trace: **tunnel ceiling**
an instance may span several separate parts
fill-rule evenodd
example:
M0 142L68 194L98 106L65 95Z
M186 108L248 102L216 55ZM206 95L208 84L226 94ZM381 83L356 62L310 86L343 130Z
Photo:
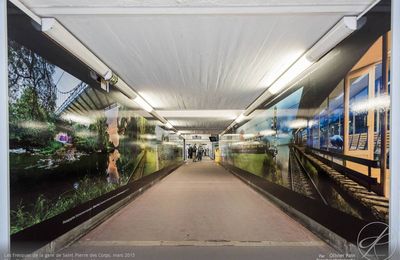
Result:
M380 12L376 12L367 16L367 23L360 30L355 32L352 36L346 39L320 61L319 67L306 78L298 83L298 87L303 85L304 89L299 108L312 111L319 107L327 97L352 68L361 58L379 37L390 30L390 13Z
M284 99L299 88L303 88L302 95L299 106L298 117L312 116L315 110L325 101L327 97L341 81L345 78L347 74L379 37L390 30L390 13L382 12L378 10L375 12L371 12L366 16L367 20L366 24L359 30L344 40L339 44L317 63L316 62L315 67L310 74L294 84L292 88L278 96L271 102L265 106L266 109L274 106L275 104Z
M374 0L321 0L317 1L303 0L217 0L211 1L197 0L189 1L123 0L109 1L71 0L67 1L43 0L22 0L26 5L39 16L56 18L133 88L137 91L157 110L243 110L267 88L265 84L267 77L291 63L314 44L326 32L345 15L356 15L365 10ZM214 118L203 118L201 123L199 118L167 118L172 124L176 123L177 129L217 129L224 130L233 119L224 116L218 120Z

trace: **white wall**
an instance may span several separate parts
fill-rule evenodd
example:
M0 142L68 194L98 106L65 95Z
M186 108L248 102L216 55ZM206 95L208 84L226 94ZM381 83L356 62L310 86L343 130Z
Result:
M8 147L9 138L8 137L8 85L7 78L8 80L7 71L7 16L6 12L7 4L7 0L0 0L0 163L0 237L0 259L5 259L4 254L8 252L9 248L9 240L10 236L9 229L9 215L10 211L9 206L9 170Z
M391 85L393 86L391 89L391 120L390 127L391 125L390 152L390 164L391 174L390 181L391 185L390 198L390 208L389 206L390 214L389 218L390 230L390 247L392 251L395 250L395 252L391 259L400 259L400 222L399 218L400 212L400 174L399 176L400 162L398 159L400 155L400 91L399 87L400 81L400 7L400 1L396 0L392 0L391 12L392 18L392 47L391 68L392 74Z

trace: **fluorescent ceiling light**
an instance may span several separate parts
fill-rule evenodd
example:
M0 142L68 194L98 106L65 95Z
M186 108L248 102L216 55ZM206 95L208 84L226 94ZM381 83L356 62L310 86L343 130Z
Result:
M167 128L172 129L173 127L171 123L169 122L168 121L165 125Z
M103 77L109 74L111 70L99 59L88 49L75 37L66 29L54 18L42 18L41 23L41 30L48 36L75 56L85 64L87 65Z
M134 99L138 96L136 92L125 83L122 79L118 78L118 80L114 85L125 95L130 99Z
M161 123L165 125L167 122L167 120L163 117L159 115L156 111L154 111L150 113L152 114L154 118L158 119Z
M248 116L255 110L266 100L272 96L272 93L268 91L266 91L258 98L248 107L247 108L243 114L246 116Z
M61 46L71 53L89 67L106 80L110 80L113 76L112 70L106 65L74 36L65 28L54 18L41 18L41 30L49 37L56 42ZM137 94L121 79L115 76L117 81L116 81L115 85L120 91L126 95L131 99L136 98Z
M243 110L157 110L158 113L162 116L168 118L214 118L229 119L233 120L243 112Z
M268 91L273 94L276 94L285 88L287 85L289 83L308 68L314 63L310 61L304 56L303 56L290 67L269 89L268 87Z
M269 89L267 90L273 94L279 93L282 89L303 72L343 40L348 37L351 33L360 28L364 25L366 20L365 18L358 20L356 16L347 16L349 17L344 17L328 32L304 55L299 59L285 72L277 79Z
M304 50L299 50L294 52L290 52L286 54L275 63L274 64L273 68L268 71L265 75L263 79L260 81L259 86L263 88L270 86L275 82L277 78L285 72L294 62L300 58L302 54L304 54L305 50L303 49Z
M189 134L194 132L190 130L189 130L179 130L180 133L185 134Z
M274 95L284 91L285 88L289 87L289 84L299 76L313 64L356 30L360 29L366 23L366 18L362 16L359 20L356 16L348 16L342 18L335 26L322 37L319 41L291 66L270 86L266 85L267 90L251 104L250 104L242 115L248 116L256 109ZM244 119L240 116L234 121L238 123ZM231 124L222 134L226 133L227 130L233 126ZM270 79L269 81L266 83L270 83Z
M240 115L238 115L240 116L236 118L235 121L237 123L238 123L242 122L245 118L246 117L242 114Z
M130 99L132 99L142 108L153 115L157 119L164 124L168 122L166 119L156 113L152 107L121 79L95 55L61 24L54 18L41 18L41 29L45 34L80 60L94 71L100 76L118 88L118 90Z
M135 96L137 97L133 99L135 103L137 103L141 108L150 113L151 112L153 111L153 108L142 98L139 96Z
M309 50L290 67L270 86L266 85L269 88L246 109L244 115L248 116L250 114L268 99L272 96L284 90L284 88L308 68L353 32L361 28L367 20L363 17L359 19L355 16L348 16L343 18L329 31Z
M318 41L311 49L307 52L306 57L309 61L314 62L318 61L319 59L333 48L352 33L356 30L360 29L364 25L366 21L365 17L359 19L355 16L348 16L342 18L339 22Z

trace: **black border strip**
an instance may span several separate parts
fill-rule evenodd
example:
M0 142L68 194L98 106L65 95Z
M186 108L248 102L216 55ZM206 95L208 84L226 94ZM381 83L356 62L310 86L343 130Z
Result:
M244 179L251 183L294 209L302 213L311 219L315 221L352 244L357 244L357 237L359 232L368 222L326 205L319 201L310 198L279 185L266 180L258 176L246 171L226 163L222 163L221 165L239 177Z
M150 184L163 178L175 170L183 164L183 161L160 170L144 177L136 181L131 182L112 191L93 199L42 222L29 227L16 233L11 236L11 252L23 253L24 254L33 252L49 243L55 239L95 216L121 200L138 191L142 188Z

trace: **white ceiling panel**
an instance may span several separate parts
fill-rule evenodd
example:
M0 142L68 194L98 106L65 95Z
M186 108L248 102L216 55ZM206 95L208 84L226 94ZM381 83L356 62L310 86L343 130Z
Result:
M22 0L28 7L39 14L86 14L101 13L105 14L116 13L144 14L155 13L166 14L177 13L181 14L208 13L243 13L244 11L250 13L310 13L314 12L321 13L348 13L361 12L373 1L369 0Z
M341 16L334 14L327 15L224 15L220 16L208 15L100 15L89 16L85 15L61 15L56 18L102 59L131 86L137 90L155 109L244 109L266 88L260 83L268 72L273 72L289 59L293 61L314 44Z
M38 15L56 18L133 88L138 91L156 110L243 110L266 89L265 83L271 75L283 70L308 49L344 15L357 14L366 9L373 0L322 0L318 1L302 0L196 0L192 1L182 0L117 0L113 1L101 0L23 0L25 4ZM169 120L174 126L193 127L225 128L232 120L224 120L192 118L184 119Z
M167 110L158 110L157 113L161 116L165 117L166 118L219 118L223 119L232 120L236 118L242 113L245 111L243 110L173 110L175 111Z
M197 119L189 118L182 118L176 119L172 118L167 120L179 131L189 131L192 133L214 133L214 134L222 132L226 127L228 125L233 121L231 120L226 119L220 118L222 119L210 118L201 118L203 119L195 118Z

